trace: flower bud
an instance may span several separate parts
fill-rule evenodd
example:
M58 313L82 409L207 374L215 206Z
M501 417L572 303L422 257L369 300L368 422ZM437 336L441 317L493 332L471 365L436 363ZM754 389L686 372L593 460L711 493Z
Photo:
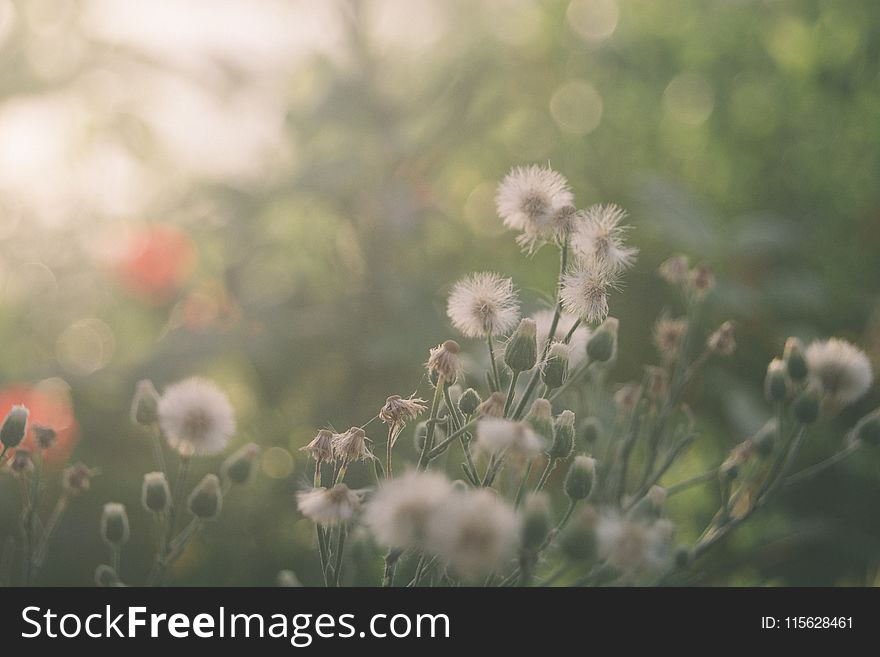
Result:
M9 467L13 474L21 476L25 476L34 471L34 463L31 454L28 450L21 449L17 449L14 454L9 466Z
M784 401L788 393L788 386L786 374L786 368L784 362L779 359L773 359L768 366L765 381L765 393L767 400L776 403Z
M588 417L581 421L579 428L579 434L582 441L589 446L598 442L603 437L603 428L600 420L595 417Z
M775 418L768 421L751 439L755 446L758 455L762 457L766 457L772 454L775 448L775 443L778 432L778 423Z
M699 298L706 296L715 286L715 279L714 274L708 265L703 264L693 268L689 274L689 285L694 294Z
M458 406L463 415L470 416L476 413L477 409L482 402L480 395L473 388L469 388L464 391L458 401Z
M549 498L543 493L533 493L526 498L523 509L522 528L522 546L525 551L533 553L540 549L550 532L551 524Z
M553 441L549 453L550 458L559 460L568 458L572 453L574 446L575 433L574 428L575 420L575 416L573 412L569 410L565 410L556 417L554 428L555 428Z
M569 350L568 346L559 342L555 342L550 348L547 359L544 364L541 373L542 381L547 387L549 391L559 387L564 383L569 363Z
M795 399L792 404L792 411L797 421L803 424L810 424L814 422L818 419L820 410L820 394L816 387L812 385L808 385Z
M244 484L249 480L254 470L255 463L260 454L260 447L254 443L248 443L226 458L221 467L221 472L224 479L236 484Z
M797 338L793 337L789 337L785 344L783 359L785 363L788 375L792 381L801 382L807 378L808 374L808 365L804 353L803 343Z
M564 481L564 489L567 496L571 501L580 501L588 498L592 490L595 478L595 459L582 455L576 457L570 465Z
M590 361L603 363L611 360L616 354L619 324L619 321L613 317L608 317L596 330L591 336L587 344L587 353Z
M854 434L857 439L864 444L873 447L880 446L880 409L877 409L864 417L858 422L854 430Z
M596 558L598 549L597 535L598 515L591 506L587 506L575 514L559 538L559 545L566 557L573 561L589 561Z
M101 564L95 569L94 580L97 587L115 587L120 586L118 575L114 569L110 566L105 564Z
M545 439L545 444L552 445L554 438L554 430L551 405L549 401L542 398L537 398L533 403L525 420L533 430Z
M521 372L529 370L535 366L537 359L537 349L536 326L535 321L530 318L523 318L511 337L504 352L504 361L513 372Z
M152 426L158 422L158 407L160 396L152 382L150 380L144 379L137 383L135 394L133 398L131 409L131 419L133 423L145 426Z
M677 569L683 569L689 566L693 559L693 551L688 545L680 545L674 549L673 560Z
M17 447L24 439L29 413L27 408L20 405L16 405L11 408L4 421L0 430L0 442L4 447L9 449Z
M117 503L108 503L104 505L101 520L101 536L104 542L111 546L120 546L126 543L129 537L129 523L127 513L124 505Z
M211 520L216 518L220 513L222 505L222 496L219 478L213 474L207 474L193 490L188 500L188 509L193 515L202 520Z
M488 398L480 404L477 410L480 415L488 417L503 417L504 413L505 397L504 393L500 392L493 392Z
M707 343L708 348L714 353L724 356L729 356L733 354L736 348L736 342L734 334L734 323L731 321L725 321L718 329L709 336Z
M166 511L170 508L171 500L171 491L165 474L161 472L152 472L144 475L142 487L142 504L145 510L156 513L162 513Z
M630 512L631 517L635 519L642 518L650 520L659 518L662 513L667 496L666 489L655 485L647 493L644 497L637 502Z

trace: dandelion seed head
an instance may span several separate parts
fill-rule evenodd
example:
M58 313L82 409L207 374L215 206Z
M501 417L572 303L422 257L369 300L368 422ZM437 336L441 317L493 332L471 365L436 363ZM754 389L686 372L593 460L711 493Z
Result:
M563 276L560 295L564 308L569 312L591 324L603 321L609 313L608 294L611 289L618 289L619 279L615 271L602 261L594 259L582 261L570 272Z
M821 390L828 403L839 406L846 406L861 398L869 389L873 381L873 370L867 355L861 350L845 340L834 338L814 342L807 347L805 354L810 377Z
M479 421L477 425L477 437L476 444L478 449L486 454L495 455L503 452L510 455L525 458L532 458L543 451L544 443L542 438L525 423L512 421L499 418L487 418Z
M570 224L573 214L570 209L573 204L574 198L567 181L561 174L549 168L533 165L525 167L517 167L511 170L498 186L495 199L498 213L507 228L523 232L516 240L526 250L533 251L544 243L557 238L560 230L564 230Z
M356 514L360 507L360 498L358 494L350 489L344 484L338 484L330 488L314 488L298 492L296 497L298 509L304 516L323 526L332 526L347 522Z
M586 347L591 333L589 328L584 324L580 324L573 333L567 345L569 350L569 363L572 368L582 361L586 355ZM547 309L533 313L532 318L536 322L537 338L537 344L542 348L546 344L555 311ZM564 312L560 316L553 337L554 342L561 344L573 326L578 320L577 316Z
M183 456L213 455L224 449L235 430L235 422L234 413L227 397L215 384L207 380L198 378L191 378L169 386L159 400L158 409L159 424L169 445Z
M625 237L631 227L622 224L627 215L624 210L613 204L591 206L583 214L583 221L579 222L572 238L572 248L577 255L588 260L595 260L603 264L612 271L619 272L633 266L638 253L638 249L625 246Z
M484 272L469 275L455 284L448 299L447 306L447 314L455 328L468 338L505 335L517 325L519 318L519 302L512 280L491 272Z
M410 471L395 479L383 482L376 493L365 506L364 521L378 543L388 548L405 549L416 547L425 547L429 523L434 515L448 501L453 489L451 482L443 475L435 473Z

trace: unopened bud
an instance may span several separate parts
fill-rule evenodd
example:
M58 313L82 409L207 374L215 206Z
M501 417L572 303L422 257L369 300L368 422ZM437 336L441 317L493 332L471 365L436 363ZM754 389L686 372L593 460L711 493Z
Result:
M792 411L797 421L803 424L811 424L818 419L820 410L820 395L818 389L812 385L808 385L795 399L792 404Z
M193 515L202 520L211 520L217 517L221 511L222 503L222 496L219 478L213 474L207 474L194 489L188 499L188 509Z
M131 419L133 423L139 424L145 426L152 426L158 422L158 414L159 394L152 382L145 379L137 383L135 394L133 398L131 410Z
M101 564L96 568L94 576L95 585L99 587L116 587L120 585L118 575L114 569L110 566L105 564Z
M543 493L533 493L526 498L523 509L522 528L522 545L525 551L534 553L542 547L551 529L549 497Z
M0 430L0 442L6 448L11 449L17 447L22 441L25 435L29 412L27 408L20 405L16 405L11 408L4 421Z
M249 480L254 470L255 463L260 454L260 447L254 443L248 443L226 458L221 467L221 472L224 479L236 484L244 484Z
M873 447L880 446L880 408L863 417L858 423L853 431L857 439L864 444Z
M564 383L569 363L569 350L568 346L559 342L555 342L550 348L547 359L542 368L541 375L543 383L547 386L548 390L552 390L559 387Z
M765 394L768 401L777 403L785 400L788 393L788 387L785 364L781 359L773 359L768 366L765 381Z
M568 458L573 451L575 439L575 416L573 412L569 410L565 410L557 416L554 426L554 436L549 455L551 459L559 460Z
M579 433L581 440L589 446L593 445L601 439L603 435L603 429L601 421L595 417L589 417L580 422Z
M477 391L472 388L469 388L464 391L458 401L459 410L466 416L470 416L476 413L477 409L482 402L481 398Z
M523 318L512 336L505 349L504 356L504 361L513 372L522 372L532 369L537 361L537 349L536 326L535 321L530 318Z
M587 353L590 361L603 363L611 360L616 354L619 325L619 321L613 317L608 317L596 330L591 336L587 344Z
M551 445L554 440L554 430L551 405L547 399L537 398L533 403L525 419L526 423L537 433L544 438L547 445Z
M559 541L560 547L563 552L570 560L579 562L590 561L596 558L598 550L597 533L598 515L593 507L587 506L576 513L560 536Z
M489 397L489 398L482 402L477 409L479 414L486 417L503 417L504 413L505 397L504 393L498 392L493 392Z
M117 503L108 503L104 505L101 520L101 536L104 542L111 546L120 546L126 543L129 538L129 523L127 513L124 505Z
M804 353L804 348L803 344L798 338L790 337L785 344L783 357L786 367L788 375L794 382L803 382L808 377L808 365Z
M161 472L152 472L144 475L142 487L142 504L145 510L156 513L162 513L166 511L170 508L171 500L171 491L165 474Z
M595 479L595 459L582 455L574 458L569 468L564 481L564 489L567 496L571 501L580 501L588 498L591 492Z
M775 443L778 433L778 423L775 418L768 421L751 439L754 444L758 455L762 457L766 457L772 454L775 448Z

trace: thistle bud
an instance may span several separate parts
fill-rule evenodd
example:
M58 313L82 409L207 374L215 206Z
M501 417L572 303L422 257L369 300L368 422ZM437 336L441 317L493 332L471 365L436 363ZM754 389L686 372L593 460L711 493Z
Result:
M584 443L589 446L598 442L603 437L603 428L600 420L595 417L589 417L581 421L579 428L579 436Z
M166 511L170 508L171 500L171 491L165 474L161 472L152 472L144 475L142 487L142 504L145 510L156 513L162 513Z
M556 417L554 428L554 436L549 455L551 459L559 460L568 458L572 453L574 446L575 432L574 428L575 420L575 416L573 412L569 410L565 410Z
M714 353L724 356L729 356L734 353L736 346L736 342L734 334L734 323L731 321L725 321L717 330L710 335L707 341L708 348Z
M797 338L793 337L789 337L785 344L783 357L786 367L788 375L792 381L801 382L807 378L808 374L808 365L804 353L804 347L802 342Z
M857 440L866 445L872 447L880 446L880 409L877 409L864 417L858 422L854 430L854 434Z
M219 478L213 474L207 474L193 490L188 500L188 509L193 515L202 520L211 520L216 518L220 513L222 505L222 496Z
M797 421L803 424L810 424L814 422L818 419L820 410L820 395L818 389L812 385L808 385L795 399L792 404L792 411Z
M613 317L608 317L596 330L591 336L587 344L587 353L590 361L603 363L609 361L616 355L619 323L617 319Z
M587 506L576 513L560 536L559 543L562 551L571 561L590 561L596 558L598 549L597 535L598 515L593 507Z
M17 449L9 465L9 467L13 474L20 476L25 476L34 471L34 463L31 454L28 450L21 449Z
M525 551L533 553L539 550L544 543L551 529L549 497L543 493L533 493L526 498L523 509L522 526L522 546Z
M547 359L544 364L541 373L542 381L547 387L549 391L559 387L564 383L569 363L569 349L567 345L556 341L550 348Z
M469 388L464 391L458 401L458 406L463 415L470 416L475 413L482 402L480 395L473 388Z
M118 575L114 569L110 566L105 564L101 564L96 568L94 576L95 585L99 587L115 587L120 586Z
M775 443L778 432L778 423L775 418L768 421L751 439L755 446L757 454L762 457L766 457L772 454L775 448Z
M244 484L249 480L254 470L255 463L260 454L260 447L254 443L248 443L226 458L221 467L221 472L224 479L236 484Z
M4 421L0 430L0 443L6 448L11 449L17 447L22 441L25 435L29 412L27 408L20 405L16 405L11 408Z
M570 465L564 481L564 489L567 496L572 502L587 499L591 493L595 478L595 459L583 455L575 457Z
M158 392L153 384L150 380L144 379L137 383L135 394L132 401L131 412L131 419L133 423L145 426L152 426L158 422L158 406L160 397Z
M765 381L765 393L767 400L776 403L784 401L788 393L788 386L785 365L783 361L777 358L772 360L768 366Z
M511 337L504 352L504 361L512 372L521 372L529 370L535 366L537 359L537 349L536 326L535 321L530 318L523 318Z
M122 546L128 541L129 535L129 523L127 513L124 505L117 503L108 503L104 505L101 520L101 536L104 542L111 546Z
M549 401L540 397L534 401L525 420L534 431L544 438L547 445L551 445L554 440L554 430L551 405Z
M477 410L480 415L487 417L503 417L504 413L505 397L504 393L498 392L493 392L488 399L484 401L478 406Z

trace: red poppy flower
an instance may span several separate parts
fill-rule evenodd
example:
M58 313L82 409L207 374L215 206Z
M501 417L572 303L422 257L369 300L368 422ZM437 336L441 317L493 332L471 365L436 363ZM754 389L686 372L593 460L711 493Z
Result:
M196 254L195 246L187 234L176 228L169 226L152 226L139 231L128 237L116 266L116 272L123 285L133 294L152 303L164 303L176 293L192 271Z

